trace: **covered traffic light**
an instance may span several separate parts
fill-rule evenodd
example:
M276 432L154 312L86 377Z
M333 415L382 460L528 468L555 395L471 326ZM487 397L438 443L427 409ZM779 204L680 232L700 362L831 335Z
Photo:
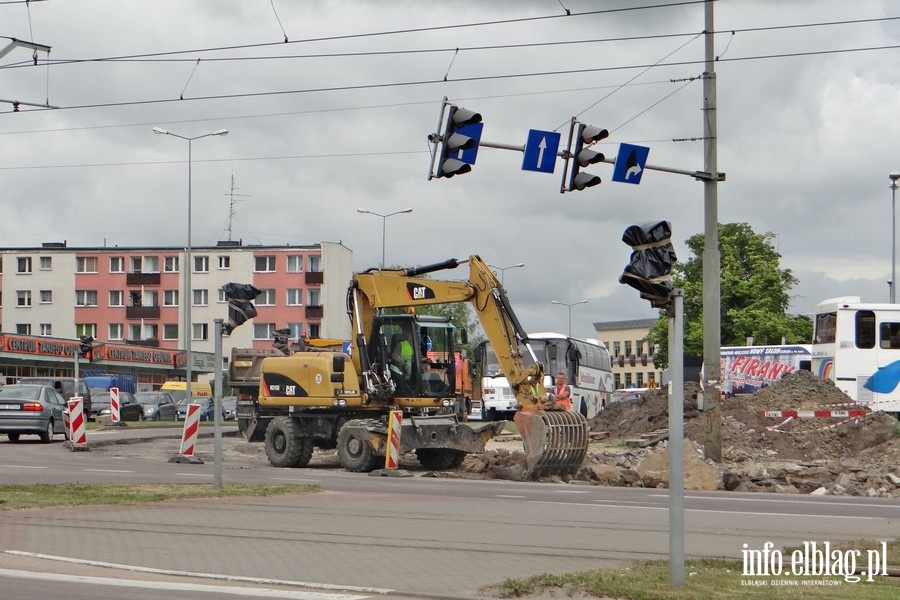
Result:
M79 356L89 358L87 359L92 360L93 356L93 345L94 339L92 336L84 335L80 337L80 341L78 351Z
M441 143L440 159L437 168L437 177L452 177L456 175L470 172L474 163L483 127L482 117L479 113L450 104L446 125L440 139Z
M249 284L228 283L222 286L222 289L228 302L228 322L224 324L223 329L225 335L229 335L237 327L257 315L256 307L251 303L262 291Z
M592 150L588 146L609 136L608 130L585 124L579 123L572 159L573 163L570 174L568 191L583 190L601 183L601 177L586 172L582 172L581 168L604 161L605 157L602 153Z
M274 336L273 343L274 348L279 350L286 355L290 354L289 346L290 328L283 328L281 329L275 329L273 332Z
M671 306L671 295L673 288L671 280L671 270L677 259L671 241L671 225L667 220L639 225L628 226L621 239L633 249L630 260L619 280L620 283L630 285L639 291L641 298L649 300L654 308L667 308Z

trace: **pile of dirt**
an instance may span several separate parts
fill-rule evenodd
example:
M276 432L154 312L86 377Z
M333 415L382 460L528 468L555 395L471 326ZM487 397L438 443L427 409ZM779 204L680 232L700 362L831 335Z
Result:
M777 383L754 394L723 399L720 404L721 463L704 462L689 465L694 475L705 473L696 479L699 489L900 497L900 424L894 416L878 412L859 418L792 418L761 416L763 411L843 411L860 408L831 382L823 380L805 370L783 376ZM665 487L666 479L648 475L653 471L646 465L659 463L659 454L667 453L668 399L665 390L649 390L640 401L613 404L589 423L591 431L609 434L604 440L591 444L585 465L574 479L606 485ZM688 382L684 389L684 437L702 460L712 413L698 410L699 385ZM511 465L523 459L521 452L500 450L468 458L464 466L466 472L502 477Z

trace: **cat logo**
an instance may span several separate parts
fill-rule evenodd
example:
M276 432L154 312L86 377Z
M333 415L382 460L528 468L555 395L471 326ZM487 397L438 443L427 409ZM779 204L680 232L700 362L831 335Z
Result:
M423 300L436 298L433 290L427 286L410 283L407 283L407 288L408 294L411 300Z

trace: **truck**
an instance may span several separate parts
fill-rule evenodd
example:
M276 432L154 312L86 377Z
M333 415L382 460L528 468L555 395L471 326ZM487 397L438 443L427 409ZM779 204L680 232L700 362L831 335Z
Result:
M726 397L744 394L751 394L771 385L784 375L799 370L810 370L812 357L811 345L801 344L787 345L747 346L721 347L720 352L721 393Z
M353 336L348 354L337 348L323 348L312 341L286 356L278 349L234 349L230 360L229 384L238 391L237 416L239 429L249 441L263 441L269 463L277 467L300 467L308 465L314 448L335 449L343 467L352 472L370 472L383 462L393 440L388 437L389 414L397 410L402 416L398 443L400 453L413 452L424 468L434 470L458 467L468 453L482 453L487 442L506 427L506 421L462 423L456 386L456 337L467 338L447 318L415 314L416 306L462 302L471 303L519 401L514 421L523 440L524 459L512 476L523 479L576 473L585 458L589 439L587 421L578 413L558 411L543 390L544 372L539 360L526 365L519 348L532 352L526 336L497 277L481 258L474 254L464 261L453 259L430 265L401 269L374 269L354 274L347 293L347 309ZM467 280L438 280L424 276L466 263L470 266ZM388 314L387 309L408 309L404 314ZM408 348L401 355L395 348Z

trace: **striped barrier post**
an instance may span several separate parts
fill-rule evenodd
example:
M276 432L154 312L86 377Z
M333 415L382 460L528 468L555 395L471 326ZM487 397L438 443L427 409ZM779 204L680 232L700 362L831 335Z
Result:
M400 432L402 423L402 411L390 411L388 425L388 446L386 454L385 465L385 469L397 469L399 465Z
M112 423L119 423L120 421L119 387L110 387L110 414Z
M75 447L87 445L86 430L86 422L83 412L83 398L79 396L73 396L67 403L69 411L70 429L70 441Z
M185 421L180 451L180 455L184 457L193 457L199 429L200 413L200 404L190 404L186 406Z
M63 412L63 418L66 440L67 441L72 439L71 423L70 414L67 407Z

